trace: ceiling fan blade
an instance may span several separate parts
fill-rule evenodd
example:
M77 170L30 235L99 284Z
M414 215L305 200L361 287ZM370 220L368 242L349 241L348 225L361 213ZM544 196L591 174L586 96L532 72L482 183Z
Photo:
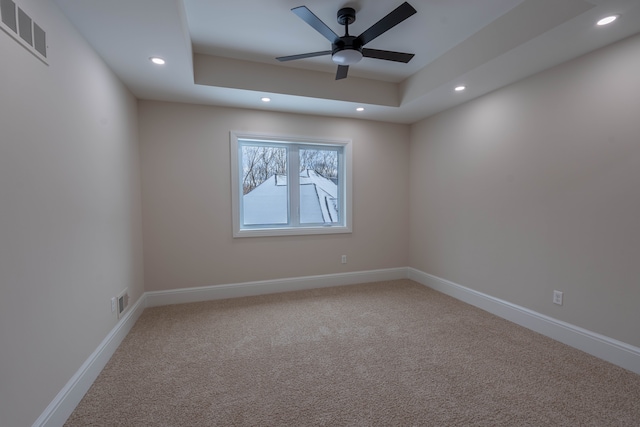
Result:
M363 48L362 53L364 57L372 58L391 61L407 63L414 57L414 54L382 50Z
M335 80L340 80L346 78L348 73L349 67L350 66L347 66L339 65L337 71Z
M332 53L331 49L326 51L322 51L302 54L279 57L275 58L281 62L308 58L326 55L328 55Z
M369 28L357 37L357 38L363 46L382 34L408 18L417 12L408 2L405 2Z
M299 6L290 10L294 13L326 38L332 43L340 37L305 6Z

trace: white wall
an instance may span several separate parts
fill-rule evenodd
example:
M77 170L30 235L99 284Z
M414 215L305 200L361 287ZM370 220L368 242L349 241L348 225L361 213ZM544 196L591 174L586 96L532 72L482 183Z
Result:
M377 269L407 266L408 260L408 126L356 120L146 101L140 101L139 112L143 191L143 213L145 257L145 289L150 291ZM232 238L229 130L249 131L314 137L347 138L353 139L353 233L337 235L241 238ZM347 254L348 263L344 265L339 262L342 254Z
M635 36L418 123L412 127L410 155L411 185L410 265L417 269L636 346L640 346L640 77L640 36ZM561 307L552 304L553 289L564 291L565 304Z
M21 0L20 5L46 31L49 48L49 66L44 65L6 34L0 31L0 245L0 426L24 426L32 424L118 321L110 309L110 298L128 286L133 304L143 293L142 247L139 161L137 134L136 101L74 30L51 1Z

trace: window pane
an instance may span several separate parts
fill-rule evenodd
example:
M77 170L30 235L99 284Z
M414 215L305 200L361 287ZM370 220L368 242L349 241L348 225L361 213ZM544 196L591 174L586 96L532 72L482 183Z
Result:
M351 156L352 152L351 141L343 140L301 139L230 131L233 232L233 237L252 237L351 233Z
M340 223L340 208L338 191L340 178L339 174L339 149L317 149L301 148L299 153L300 161L300 224L317 224Z
M242 175L242 187L243 195L242 199L243 225L285 225L289 223L288 206L287 163L287 149L282 147L242 144L241 149Z

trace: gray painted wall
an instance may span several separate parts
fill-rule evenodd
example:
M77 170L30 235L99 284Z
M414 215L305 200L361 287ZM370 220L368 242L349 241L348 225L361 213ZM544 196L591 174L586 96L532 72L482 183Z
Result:
M423 271L635 346L640 346L640 107L640 36L635 36L418 123L412 127L411 150L410 266ZM552 305L553 289L564 291L564 306Z
M149 291L368 270L406 266L408 262L408 126L353 120L148 101L140 101L139 106L140 134L143 186L143 211L145 275L145 288ZM353 139L353 234L244 238L232 238L230 150L229 130L338 139ZM340 264L341 254L347 254L348 264Z
M139 158L137 140L136 101L87 44L78 35L51 1L21 0L20 5L47 33L49 48L49 66L44 65L5 33L0 32L0 224L0 426L27 426L34 422L118 321L110 309L110 299L128 286L132 304L143 294L142 243Z

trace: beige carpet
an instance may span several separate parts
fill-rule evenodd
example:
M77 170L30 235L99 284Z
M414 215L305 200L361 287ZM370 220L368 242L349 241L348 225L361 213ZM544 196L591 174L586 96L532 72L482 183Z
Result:
M632 373L407 280L395 281L246 298L152 308L146 310L65 425L69 426L608 426L640 426L640 376Z

